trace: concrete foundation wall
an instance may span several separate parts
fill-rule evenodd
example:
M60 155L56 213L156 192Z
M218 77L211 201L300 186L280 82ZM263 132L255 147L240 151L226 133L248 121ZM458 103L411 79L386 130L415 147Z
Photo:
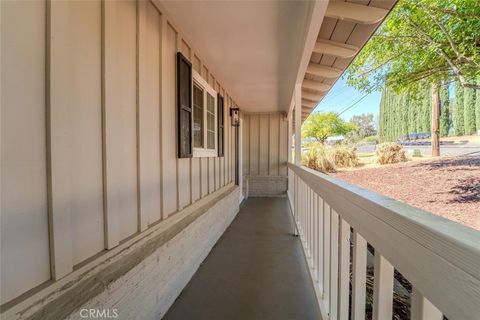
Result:
M283 176L244 176L244 194L248 194L248 197L268 197L285 196L287 191L287 177Z

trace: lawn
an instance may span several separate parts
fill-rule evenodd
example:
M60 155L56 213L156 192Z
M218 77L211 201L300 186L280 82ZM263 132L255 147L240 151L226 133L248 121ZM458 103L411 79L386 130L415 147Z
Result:
M392 165L380 166L373 164L373 155L360 155L360 160L364 165L363 169L351 170L342 170L331 174L337 177L375 192L379 193L460 223L480 231L480 156L447 157L438 159L425 159Z

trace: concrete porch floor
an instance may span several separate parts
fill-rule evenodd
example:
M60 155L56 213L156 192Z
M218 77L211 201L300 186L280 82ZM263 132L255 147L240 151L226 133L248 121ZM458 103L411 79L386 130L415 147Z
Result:
M292 236L293 224L286 198L250 198L242 204L240 212L215 246L164 318L169 320L202 319L208 320L223 319L273 319L277 320L286 319L320 319L320 313L299 239Z

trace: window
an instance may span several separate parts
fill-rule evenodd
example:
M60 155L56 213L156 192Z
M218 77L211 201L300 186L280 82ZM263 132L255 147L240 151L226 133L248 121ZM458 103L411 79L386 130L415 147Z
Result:
M217 98L217 94L213 88L196 72L193 69L193 152L194 157L217 157L217 110L216 106Z

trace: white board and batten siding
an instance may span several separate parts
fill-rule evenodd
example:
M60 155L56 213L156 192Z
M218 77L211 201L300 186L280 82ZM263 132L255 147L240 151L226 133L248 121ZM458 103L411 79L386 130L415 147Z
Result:
M276 113L247 113L242 116L243 147L243 174L251 176L257 175L264 176L287 176L287 124L287 119L283 113Z
M1 11L1 201L1 305L50 280L62 278L83 262L111 248L213 192L233 182L234 175L233 146L234 139L228 109L234 104L231 96L201 58L201 52L196 52L158 3L146 1L57 1L51 2L39 1L1 1ZM176 142L176 51L181 51L192 63L194 68L225 97L225 157L177 159Z

